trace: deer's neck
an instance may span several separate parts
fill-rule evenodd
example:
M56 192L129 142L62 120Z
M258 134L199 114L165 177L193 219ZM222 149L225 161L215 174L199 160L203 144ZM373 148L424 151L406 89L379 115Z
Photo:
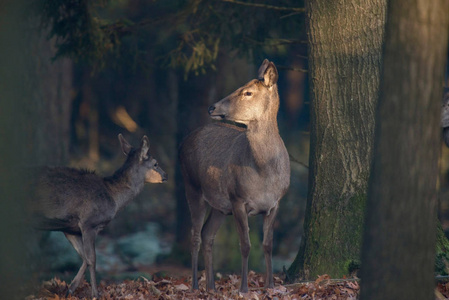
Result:
M273 160L278 158L280 152L284 151L285 147L279 134L276 120L268 120L266 121L259 121L248 124L248 128L246 133L255 163L260 168L264 168L267 166L273 165Z
M133 172L130 168L122 168L117 170L113 175L104 179L105 183L108 188L111 195L116 204L116 212L122 209L130 201L135 197L143 190L144 184L143 176L139 176Z

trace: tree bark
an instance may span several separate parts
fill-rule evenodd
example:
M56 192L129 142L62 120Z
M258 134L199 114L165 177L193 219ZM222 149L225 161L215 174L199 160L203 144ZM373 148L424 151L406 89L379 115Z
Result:
M309 66L311 97L311 136L309 185L307 209L304 229L305 233L299 253L289 270L291 276L312 279L321 274L328 274L332 277L340 277L349 273L349 269L358 265L361 245L362 228L373 141L375 104L377 99L386 2L382 0L375 1L371 0L359 1L357 6L351 1L312 0L307 2L307 25L309 50Z
M435 256L438 161L441 135L439 125L443 76L447 50L449 29L449 0L418 0L412 1L389 1L382 77L375 135L374 162L369 187L362 262L362 278L361 299L433 299L434 281L433 277Z

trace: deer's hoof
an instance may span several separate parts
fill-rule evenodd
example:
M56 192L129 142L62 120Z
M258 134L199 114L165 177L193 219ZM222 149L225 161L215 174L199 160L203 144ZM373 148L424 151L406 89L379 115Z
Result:
M72 289L68 288L68 289L65 295L66 298L73 295L73 293Z

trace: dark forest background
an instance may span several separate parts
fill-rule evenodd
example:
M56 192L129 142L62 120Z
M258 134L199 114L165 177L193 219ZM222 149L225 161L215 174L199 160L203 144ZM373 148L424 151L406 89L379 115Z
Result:
M132 145L137 145L145 133L150 139L150 151L170 177L166 184L146 186L145 190L120 213L100 235L97 241L97 270L100 278L116 279L135 278L141 275L176 267L175 272L183 272L190 267L190 218L178 167L177 150L184 137L195 128L210 122L206 108L255 77L258 67L264 58L274 61L279 71L279 90L281 105L278 120L280 133L291 156L291 185L287 194L282 200L275 227L274 246L274 271L280 273L292 263L300 247L306 203L309 153L309 129L308 66L303 1L276 0L259 3L224 0L204 1L84 0L16 1L0 3L0 115L0 167L3 207L1 217L4 223L3 230L2 256L11 258L11 268L18 272L9 277L12 283L18 278L31 278L36 282L57 276L70 281L82 262L61 233L31 233L17 221L22 215L20 201L25 196L21 188L24 167L39 165L63 165L92 169L103 175L111 175L124 160L117 137L121 132ZM233 221L230 217L217 234L215 252L215 269L219 272L238 272L240 265L238 239ZM442 147L440 217L444 229L449 229L449 191L448 186L449 150ZM251 218L251 242L250 269L261 272L264 268L261 244L262 226L260 217ZM31 272L13 267L16 260L25 261Z
M307 169L303 164L308 162L307 54L304 30L304 15L301 3L293 1L272 1L262 5L246 5L231 1L41 1L3 5L2 32L2 79L4 86L2 98L3 127L2 146L11 159L5 160L2 170L7 178L12 169L32 165L65 165L96 170L100 175L111 175L124 160L117 137L120 132L135 146L145 133L150 139L150 151L170 177L167 184L147 186L143 193L130 203L101 234L97 242L99 277L135 277L142 273L155 271L149 267L154 264L185 267L190 266L190 219L178 168L177 149L184 137L195 128L209 122L207 107L255 77L258 67L264 58L272 60L280 70L279 89L281 99L279 129L292 158L292 185L282 202L275 230L274 257L276 273L290 265L299 248L307 191ZM34 239L27 238L24 256L31 258L34 279L42 280L58 276L70 281L81 262L61 232L32 234ZM220 230L216 242L216 270L222 272L239 271L240 259L237 234L231 217ZM263 258L261 246L262 223L260 218L251 218L251 236L253 247L250 258L251 269L263 271Z

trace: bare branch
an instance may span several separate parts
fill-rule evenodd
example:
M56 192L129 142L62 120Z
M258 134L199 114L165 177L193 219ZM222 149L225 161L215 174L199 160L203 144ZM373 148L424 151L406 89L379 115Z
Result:
M290 154L289 155L290 161L294 162L302 166L307 169L309 169L309 166L306 164L300 161L294 157Z
M307 73L308 71L308 70L300 68L291 67L287 66L277 65L277 68L280 70L285 70L301 72Z
M267 41L272 43L268 45L272 46L285 45L296 44L307 44L307 41L303 40L291 39L273 38L267 38Z
M241 5L248 6L256 7L261 8L270 9L282 11L289 11L300 12L304 13L306 11L305 8L286 7L282 7L270 5L255 3L250 3L234 0L222 0L223 2L227 2Z

